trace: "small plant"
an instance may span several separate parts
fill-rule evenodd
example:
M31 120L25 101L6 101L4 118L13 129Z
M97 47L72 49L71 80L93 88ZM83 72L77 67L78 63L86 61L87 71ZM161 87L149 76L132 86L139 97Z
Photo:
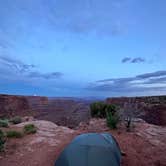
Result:
M0 131L0 151L1 153L4 149L4 147L6 140L4 132L1 130Z
M91 112L91 116L94 117L102 118L106 115L104 115L105 111L103 110L105 110L105 106L103 102L95 102L90 105Z
M22 122L22 121L21 117L17 116L13 118L9 121L12 122L14 124L18 124Z
M9 125L8 124L8 120L0 120L0 127L8 127Z
M6 134L7 137L10 138L19 138L23 137L23 134L21 132L13 130L9 131L7 131Z
M130 132L131 128L131 126L132 118L130 117L128 117L125 119L126 123L126 131Z
M135 107L131 104L129 104L124 108L123 112L122 117L122 119L124 122L126 129L127 132L130 132L132 127L133 127L133 121L134 117L137 117L135 116L139 113L137 113L138 109L134 108Z
M35 125L33 124L28 124L24 126L24 133L27 134L33 134L37 132L37 129Z
M116 129L117 127L117 125L119 121L119 117L117 113L113 114L110 112L107 113L107 119L106 117L107 122L107 126L112 129Z

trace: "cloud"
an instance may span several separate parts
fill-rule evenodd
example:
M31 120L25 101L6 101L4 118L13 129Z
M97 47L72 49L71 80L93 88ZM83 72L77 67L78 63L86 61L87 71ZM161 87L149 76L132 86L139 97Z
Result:
M75 10L69 12L69 13L64 10L64 14L67 17L63 19L64 22L68 22L65 26L68 30L73 32L75 33L86 34L91 33L101 37L110 36L118 36L124 34L125 28L123 22L119 13L121 12L123 7L127 4L127 0L94 0L96 1L92 0L85 1L81 0L77 0L75 3ZM71 4L75 0L70 0ZM65 0L61 0L62 4L63 3L62 1L66 1ZM68 16L69 15L72 17L68 18Z
M131 81L134 79L131 77L127 77L129 78L115 78L117 79L114 78L101 80L95 81L99 83L101 82L102 83L111 82L115 82L115 80L117 84L118 83L122 81L125 82Z
M160 77L162 78L158 77L160 78L152 78L145 82L143 83L148 84L154 84L157 83L155 84L159 83L166 84L166 77Z
M139 93L146 95L146 93L151 92L155 93L158 92L166 93L166 71L158 71L151 73L147 73L133 77L121 78L113 78L101 80L99 80L89 85L88 88L89 90L101 92L110 92L118 94L122 94L127 95L125 94L135 93L135 96L138 92Z
M0 62L1 76L4 75L6 76L4 77L8 77L10 78L15 77L13 78L21 77L25 79L27 79L32 78L30 79L36 78L40 79L39 78L48 80L53 79L57 79L63 76L63 73L59 72L43 73L35 70L37 69L36 65L32 64L26 64L18 60L14 59L10 57L8 57L0 56ZM8 73L9 73L9 75L5 75Z
M30 0L27 2L19 1L15 1L15 5L9 3L5 3L5 2L1 4L1 8L7 8L10 13L6 14L4 9L0 12L2 12L0 18L5 19L9 22L13 23L12 30L10 30L10 27L7 27L7 31L9 31L14 34L16 32L20 33L23 29L32 24L31 30L36 26L40 25L41 26L47 26L52 27L56 30L66 30L71 32L83 34L92 33L103 35L112 35L114 36L119 34L123 30L122 19L119 13L121 12L123 7L128 3L128 0L85 0L87 1L81 0L68 0L66 4L66 0L51 0L47 2L42 0L32 1L34 0ZM22 15L22 19L27 21L23 26L21 17L16 17L11 21L10 17L12 14L17 16L18 15ZM1 27L5 27L5 21L3 26ZM36 20L39 24L35 24Z
M156 77L165 76L166 75L166 71L165 70L163 71L158 71L150 73L146 73L141 75L135 76L138 78L142 78L143 79L147 78Z
M63 77L63 73L59 72L47 73L33 72L29 73L28 77L33 78L37 78L50 79L56 79L61 77L62 75Z
M131 61L131 58L130 57L126 57L122 59L122 63L126 63Z
M133 63L141 63L145 62L145 59L140 57L136 58L135 58L130 62Z
M36 67L35 65L31 64L26 64L18 60L16 60L6 56L7 57L3 56L0 56L0 64L1 64L6 67L10 68L11 70L15 70L17 72L25 72L30 70Z
M140 57L133 58L129 57L126 57L122 59L121 62L124 63L142 63L146 61L144 58Z

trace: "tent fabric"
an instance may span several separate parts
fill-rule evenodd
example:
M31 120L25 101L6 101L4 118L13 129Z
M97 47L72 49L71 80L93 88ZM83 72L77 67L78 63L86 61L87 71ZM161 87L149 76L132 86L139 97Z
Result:
M120 166L121 158L121 152L118 144L115 139L111 134L105 133L100 134L96 133L89 133L87 134L83 134L76 137L64 150L60 155L56 162L55 161L55 166Z

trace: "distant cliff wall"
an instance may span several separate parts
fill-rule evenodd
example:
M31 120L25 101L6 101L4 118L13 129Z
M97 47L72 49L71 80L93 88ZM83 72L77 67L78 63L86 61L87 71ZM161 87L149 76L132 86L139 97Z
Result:
M124 109L130 109L130 111L132 111L136 114L133 116L138 117L144 119L146 122L158 125L166 125L166 96L151 96L149 97L129 97L111 98L107 98L106 102L108 103L117 105Z
M18 115L22 116L23 115L27 115L27 114L29 110L29 105L27 100L26 97L20 96L4 95L0 95L0 117L9 117Z

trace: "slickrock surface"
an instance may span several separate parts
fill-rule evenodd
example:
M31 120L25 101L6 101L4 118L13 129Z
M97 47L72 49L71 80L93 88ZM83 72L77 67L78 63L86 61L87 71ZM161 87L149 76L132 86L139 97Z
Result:
M6 154L3 154L0 159L0 165L7 166L49 166L53 165L55 160L59 153L64 147L67 143L69 143L74 136L75 135L75 131L66 127L58 126L52 122L40 120L41 121L34 121L26 122L16 125L15 128L23 128L24 125L29 124L34 124L38 129L36 134L31 135L27 135L22 138L16 139L11 139L8 141Z
M148 124L142 121L138 121L133 124L134 127L131 132L127 132L124 126L121 124L117 130L110 130L107 126L105 120L101 119L92 119L88 122L82 122L75 131L66 127L58 126L52 122L40 120L33 120L28 122L24 122L20 124L11 126L11 128L18 129L22 129L25 124L34 124L38 129L36 134L32 135L27 135L22 138L16 139L10 139L7 141L6 152L1 154L0 155L0 165L5 166L53 166L56 159L60 153L69 142L77 135L82 133L93 132L107 132L112 134L116 139L125 155L122 160L122 166L166 166L166 154L165 156L166 148L166 127L162 127Z

